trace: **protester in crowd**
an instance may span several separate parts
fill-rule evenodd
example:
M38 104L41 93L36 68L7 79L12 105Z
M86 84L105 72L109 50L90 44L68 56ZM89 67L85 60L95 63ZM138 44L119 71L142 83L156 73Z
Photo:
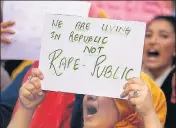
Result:
M176 32L176 18L172 16L158 16L151 20L148 25L146 33L144 50L143 59L143 70L155 80L158 85L163 91L166 97L168 111L167 112L166 125L164 125L168 128L171 128L176 127L175 114L176 116L176 104L172 102L171 101L172 96L175 88L172 88L172 81L175 68L175 60L174 60L176 56L176 36L175 38Z
M3 128L7 128L7 127L10 122L14 107L17 101L19 94L19 90L21 86L23 79L25 75L28 71L30 69L31 65L29 65L23 69L22 72L20 72L9 86L3 91L1 93L0 110L1 110L0 113L0 118L1 122L0 127Z
M4 34L14 34L14 31L8 28L11 26L15 24L15 22L13 21L8 21L6 22L2 22L1 25L1 43L7 43L7 44L11 43L11 39L10 41L6 36L5 38ZM10 86L11 81L10 77L8 73L4 68L4 63L5 62L1 61L1 91L2 91L7 87L8 87L9 84ZM1 44L1 47L3 47L3 44Z
M52 91L48 91L47 90L45 99L41 105L35 110L35 114L33 116L30 124L30 128L66 128L70 128L70 123L72 112L73 106L75 99L75 95L71 93L56 92ZM32 74L32 70L31 68L25 76L23 81L25 82L29 79L27 78ZM15 115L16 112L19 108L20 101L19 99L14 109L13 115ZM40 61L36 61L32 66L32 68L38 68L39 62ZM51 104L53 105L50 105Z
M42 128L59 128L57 127L69 128L70 126L70 122L72 110L75 98L75 96L74 94L66 93L59 92L47 91L46 97L43 103L36 109L35 114L34 114L30 124L30 128L35 128L33 127ZM90 17L95 17L97 16L103 18L107 18L107 16L104 12L100 10L98 14L98 11L92 5L89 14ZM14 109L14 113L12 114L15 114L19 107L19 101L18 101ZM35 68L39 67L38 66L39 61L35 61L32 67ZM28 74L26 74L24 81L28 80L27 79L31 74L31 69ZM51 104L52 101L52 106L48 104ZM47 116L46 114L47 112Z
M4 61L1 60L1 90L0 95L1 93L0 110L0 119L2 122L0 127L3 128L7 128L8 123L9 124L14 107L18 98L19 90L21 86L23 79L24 76L30 67L31 66L29 62L28 61L24 61L20 66L13 62L19 62L15 60L13 61ZM3 43L9 44L13 42L5 35L13 34L15 33L12 29L8 28L14 25L16 23L13 21L7 21L1 23L1 47L3 47ZM10 74L8 69L8 71L3 67L5 67L12 70L9 71L11 72ZM13 74L13 77L11 77L11 74ZM16 71L13 70L16 68ZM19 66L18 67L18 68L15 67ZM9 63L8 65L6 64ZM21 60L20 62L22 62ZM15 68L12 68L13 67Z
M55 128L61 127L59 128L70 128L68 127L75 128L79 128L81 127L80 123L81 125L82 112L81 107L82 109L82 103L84 95L76 95L76 100L74 100L75 98L74 94L58 92L55 92L47 91L45 96L45 100L37 107L30 123L30 128L35 128L33 127L42 128L46 128L50 127ZM154 101L154 105L156 112L157 110L157 115L162 123L163 124L164 124L166 111L165 98L161 91L154 84L154 87L150 88L150 89L152 93L152 98ZM132 125L137 125L134 123L140 121L134 117L136 117L137 116L133 116L137 114L132 114L126 118L118 124L122 124L125 128L129 125L129 127ZM122 100L118 100L118 102L122 101L121 102L119 107L121 112L121 115L125 115L130 113L130 109L129 109L127 101ZM17 120L18 120L18 116L16 117L21 108L20 102L17 103L15 110L13 119ZM104 12L100 12L100 17L105 18L107 18L107 16ZM147 81L153 85L154 83L146 76L146 81ZM34 67L37 68L38 66L38 62L36 62ZM26 75L26 79L29 75L33 75L31 73ZM72 126L75 123L79 125L75 126L77 127ZM12 121L10 125L14 124L13 123L13 120ZM73 108L73 115L71 112ZM70 124L70 118L71 119L71 127ZM19 116L20 119L23 118ZM136 126L131 126L134 127Z
M18 74L20 72L28 65L32 63L32 61L15 60L1 60L1 91L2 91L7 87L9 86L11 82ZM15 34L15 33L10 27L16 24L15 23L14 21L4 21L6 22L1 22L1 48L3 48L3 44L11 44L12 42L13 41L8 38L8 35Z
M6 22L1 22L1 44L2 42L1 47L3 47L3 43L10 44L12 43L12 40L7 37L6 35L12 34L16 34L14 33L16 32L9 28L14 25L15 25L15 22L13 21L4 21ZM10 76L11 76L15 68L16 68L24 61L20 60L7 60L9 61L5 60L7 61L2 61L0 62L4 64L5 71L6 70L9 75Z
M124 91L121 95L122 98L128 95L128 100L116 99L101 97L91 96L85 95L83 102L83 116L84 124L83 122L85 128L95 128L99 127L103 128L116 127L129 128L142 127L149 128L153 127L158 128L162 128L165 122L166 110L166 105L165 98L163 93L160 89L149 77L142 73L141 75L141 79L137 78L130 79L124 87ZM19 107L12 120L8 127L9 128L15 127L20 128L28 128L34 112L38 105L41 104L45 96L45 92L41 90L41 85L40 80L44 79L43 75L39 69L34 69L31 76L24 86L21 87L20 92L20 103Z

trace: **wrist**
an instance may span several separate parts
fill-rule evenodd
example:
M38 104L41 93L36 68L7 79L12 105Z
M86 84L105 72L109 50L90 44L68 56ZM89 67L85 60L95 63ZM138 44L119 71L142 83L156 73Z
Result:
M19 105L19 109L25 112L30 113L34 113L35 109L36 108L27 108L21 104Z
M153 111L155 110L151 111L145 116L143 118L144 127L147 128L162 128L162 125L155 111Z
M142 118L147 121L147 120L151 120L155 118L157 118L156 112L153 110L151 111L150 111Z

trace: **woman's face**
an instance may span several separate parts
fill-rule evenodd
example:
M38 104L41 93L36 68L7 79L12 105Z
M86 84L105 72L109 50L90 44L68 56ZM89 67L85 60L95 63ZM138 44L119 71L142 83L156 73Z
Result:
M162 19L157 19L159 20L155 20L148 26L145 39L144 51L143 58L143 63L147 69L151 70L154 69L164 69L172 65L172 60L174 55L175 57L175 33L172 24L167 21Z
M84 124L84 128L111 128L115 126L115 125L119 120L119 113L115 104L113 100L113 99L105 97L88 96L88 95L84 97L83 102L83 112Z

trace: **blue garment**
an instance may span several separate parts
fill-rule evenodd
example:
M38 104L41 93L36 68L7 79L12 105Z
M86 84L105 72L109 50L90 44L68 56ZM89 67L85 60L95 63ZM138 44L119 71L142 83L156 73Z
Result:
M75 94L75 98L76 96L74 106L72 112L72 116L70 124L70 128L82 128L83 126L83 111L82 104L84 96L85 95L79 94Z
M19 73L12 83L2 92L1 92L0 109L0 119L1 123L0 124L0 128L7 128L7 127L10 122L14 107L15 107L19 94L19 90L22 84L23 80L24 77L27 72L31 67L33 65L28 65L30 66L25 67L21 73Z

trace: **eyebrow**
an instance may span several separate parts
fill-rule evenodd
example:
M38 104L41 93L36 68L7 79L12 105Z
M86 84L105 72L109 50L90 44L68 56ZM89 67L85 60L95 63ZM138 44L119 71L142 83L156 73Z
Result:
M173 32L173 31L160 30L158 31L161 33L168 33L169 34ZM148 32L153 32L153 31L149 29L150 30L145 31Z
M172 31L161 30L158 32L163 33L168 33L168 34L172 32Z

